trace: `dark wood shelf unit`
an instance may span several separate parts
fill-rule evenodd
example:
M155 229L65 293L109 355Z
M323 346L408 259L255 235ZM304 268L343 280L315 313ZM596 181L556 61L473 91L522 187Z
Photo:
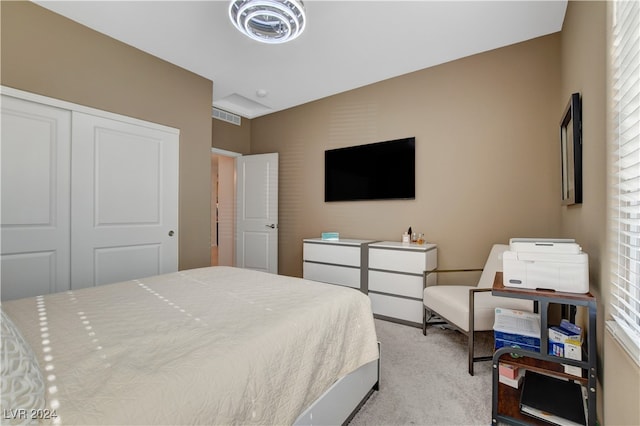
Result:
M560 363L566 363L564 358L556 357L558 361L551 361L524 356L517 358L512 358L511 351L507 354L500 355L499 362L502 364L507 364L533 371L541 373L551 373L555 376L562 378L573 380L586 387L588 383L588 377L580 377L570 374L564 372L564 366Z
M543 425L547 423L522 413L520 409L520 389L512 388L499 382L499 363L509 364L528 370L576 381L587 389L587 425L596 426L596 382L597 378L596 329L596 316L597 306L595 297L589 293L581 294L511 288L503 286L503 272L496 272L492 293L496 296L519 298L533 300L538 307L540 315L541 334L540 339L540 353L518 348L500 348L494 352L493 361L492 424L504 423L515 425ZM584 338L582 361L573 360L548 354L548 316L550 304L555 304L586 307L588 311L588 323ZM565 373L562 363L581 367L583 371L583 378Z

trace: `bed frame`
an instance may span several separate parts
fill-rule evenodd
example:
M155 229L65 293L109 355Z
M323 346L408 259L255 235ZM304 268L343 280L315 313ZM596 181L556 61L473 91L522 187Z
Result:
M374 391L379 390L380 358L363 366L337 381L295 420L294 425L347 425ZM377 347L380 351L380 343Z

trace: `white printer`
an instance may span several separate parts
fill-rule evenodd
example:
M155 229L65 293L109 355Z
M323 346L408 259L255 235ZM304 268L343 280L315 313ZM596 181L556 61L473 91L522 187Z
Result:
M549 239L511 238L510 243L510 250L503 252L503 283L505 287L512 287L528 289L545 289L573 293L589 293L588 264L588 255L582 252L581 247L572 239Z

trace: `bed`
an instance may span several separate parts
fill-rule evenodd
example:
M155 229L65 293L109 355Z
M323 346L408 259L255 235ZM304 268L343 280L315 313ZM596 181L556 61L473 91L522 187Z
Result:
M321 422L344 422L344 416L330 420L333 411L352 411L377 386L379 350L369 300L365 295L352 289L300 279L229 267L210 267L184 271L75 291L69 291L2 303L2 402L3 424L34 420L41 423L84 424L315 424Z

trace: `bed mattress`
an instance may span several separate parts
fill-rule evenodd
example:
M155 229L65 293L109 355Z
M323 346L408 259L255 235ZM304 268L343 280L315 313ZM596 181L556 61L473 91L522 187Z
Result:
M72 424L289 424L335 381L378 357L375 329L368 297L353 289L328 285L300 279L229 267L212 267L185 271L92 288L47 295L2 303L2 308L18 327L35 354L45 382L46 409L56 413L47 420L57 423Z

